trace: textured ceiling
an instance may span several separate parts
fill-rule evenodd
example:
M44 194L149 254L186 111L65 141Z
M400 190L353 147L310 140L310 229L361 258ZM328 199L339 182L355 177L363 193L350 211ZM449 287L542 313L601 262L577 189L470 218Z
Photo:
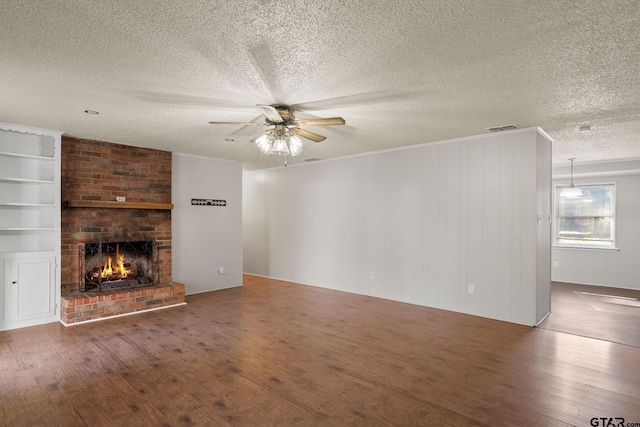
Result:
M343 116L347 126L308 128L328 137L323 143L305 142L304 153L288 162L300 162L307 158L328 158L485 133L488 127L515 124L519 127L540 126L554 138L554 163L566 163L567 157L578 157L577 162L640 157L640 1L617 1L417 0L389 1L303 0L203 1L169 0L148 1L114 0L23 1L3 0L0 33L0 121L63 131L72 136L241 161L247 170L283 164L278 156L264 156L248 141L261 132L259 127L208 125L208 121L259 121L261 114L255 104L295 104L298 118ZM592 126L590 134L576 131L583 124ZM99 111L99 115L84 114L87 109Z

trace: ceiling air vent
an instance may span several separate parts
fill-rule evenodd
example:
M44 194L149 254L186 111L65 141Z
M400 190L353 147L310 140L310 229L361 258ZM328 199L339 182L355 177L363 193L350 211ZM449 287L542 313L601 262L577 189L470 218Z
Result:
M518 128L517 125L504 125L506 126L502 126L487 128L488 131L495 132L511 130L517 129Z

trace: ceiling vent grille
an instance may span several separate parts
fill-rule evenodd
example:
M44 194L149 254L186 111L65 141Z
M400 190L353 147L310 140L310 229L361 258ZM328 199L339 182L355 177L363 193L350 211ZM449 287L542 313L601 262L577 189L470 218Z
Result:
M495 132L511 130L518 129L517 125L504 125L506 126L502 126L487 128L488 131Z

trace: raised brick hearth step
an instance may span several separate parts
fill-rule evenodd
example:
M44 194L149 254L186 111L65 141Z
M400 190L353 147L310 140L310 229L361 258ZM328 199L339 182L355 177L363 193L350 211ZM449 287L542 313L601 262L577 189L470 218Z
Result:
M97 292L88 292L63 295L61 301L61 322L66 325L76 324L84 322L98 320L114 316L134 313L184 304L185 300L184 284L172 282L168 284L139 289Z

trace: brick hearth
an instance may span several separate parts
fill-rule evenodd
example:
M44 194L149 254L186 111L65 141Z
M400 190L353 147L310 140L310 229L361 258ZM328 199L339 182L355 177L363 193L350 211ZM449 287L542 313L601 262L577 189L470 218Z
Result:
M61 322L66 325L102 319L108 317L167 307L184 304L184 284L173 283L169 285L161 285L148 288L122 291L106 291L100 294L93 292L68 294L62 297L61 312Z

